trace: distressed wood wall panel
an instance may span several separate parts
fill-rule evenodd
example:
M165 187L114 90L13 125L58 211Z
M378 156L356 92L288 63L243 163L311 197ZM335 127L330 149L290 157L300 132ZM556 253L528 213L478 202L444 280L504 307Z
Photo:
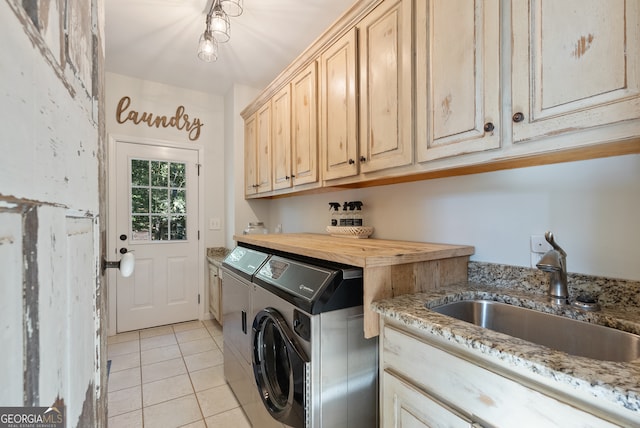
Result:
M23 315L22 304L15 304L22 301L23 279L21 269L9 269L5 267L22 265L22 214L14 212L3 212L0 207L0 258L1 262L0 275L0 285L2 289L2 299L0 299L0 342L5 351L0 353L0 377L2 384L0 391L0 403L5 406L21 406L23 389L22 358L22 352L13 352L13 350L23 350L23 338L21 330Z
M104 0L0 0L0 38L3 52L0 58L3 86L0 105L0 152L10 155L0 157L0 237L19 236L11 245L0 244L2 286L19 280L21 285L19 296L14 290L3 292L1 325L13 322L15 331L2 346L10 346L0 359L3 374L2 404L50 406L58 397L65 402L68 427L106 427L106 358L103 322L105 315L98 269L101 247L99 215L102 201L100 179L104 184L104 87ZM14 204L19 221L5 210L2 202ZM19 248L20 262L5 264ZM7 376L19 373L20 380Z
M69 366L74 371L70 380L68 398L68 417L70 421L78 420L83 409L82 403L86 400L90 407L87 411L94 412L95 390L87 387L96 384L95 376L97 361L93 358L87 358L88 355L97 355L100 350L97 333L99 324L95 305L87 302L95 302L96 286L96 268L92 255L95 245L96 232L93 218L79 218L67 217L65 222L67 235L64 267L67 275L67 287L69 322L73 329L74 335L69 337L68 346ZM85 301L88 304L78 304Z
M64 17L65 0L38 0L38 4L37 17L38 21L37 26L41 34L53 56L56 57L61 68L64 68L65 60Z
M70 352L76 352L68 347L71 336L76 335L76 330L70 331L69 316L70 307L69 296L69 288L66 271L66 240L65 209L51 206L38 207L38 234L37 238L38 256L38 282L39 342L39 390L41 403L53 403L57 397L63 397L67 405L67 412L78 405L69 401L68 388L69 375L73 382L85 381L79 372L69 366L68 356Z
M93 101L80 82L66 77L73 77L73 69L66 72L51 64L51 53L39 34L33 34L33 25L26 15L21 17L22 21L15 19L14 11L4 2L0 2L0 40L7 41L2 47L3 54L0 58L0 68L3 72L3 101L0 105L0 116L6 126L0 128L0 150L4 153L11 153L11 158L1 164L0 181L3 185L0 193L26 199L60 204L68 207L97 212L98 208L97 174L99 159L99 143L98 128L93 116ZM42 50L50 55L42 61Z
M92 56L93 52L92 15L92 0L74 0L67 2L67 7L68 57L72 67L76 72L76 74L90 94L92 86L92 79L93 65Z

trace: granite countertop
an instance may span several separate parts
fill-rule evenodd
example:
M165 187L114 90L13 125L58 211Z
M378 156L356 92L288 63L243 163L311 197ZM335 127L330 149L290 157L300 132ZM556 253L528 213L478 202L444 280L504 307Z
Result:
M228 254L230 250L224 247L211 247L207 249L207 258L208 262L213 264L219 267L221 266L224 259Z
M405 325L461 346L482 357L500 360L501 364L516 372L525 374L528 378L542 376L541 382L565 388L598 400L607 400L606 405L618 409L629 418L640 418L640 359L628 363L603 361L573 356L493 331L431 311L427 308L461 300L482 299L497 301L617 328L640 335L640 310L637 306L629 307L604 308L598 312L586 312L570 307L558 308L545 301L547 296L470 282L426 292L405 295L372 303L372 309L382 315Z

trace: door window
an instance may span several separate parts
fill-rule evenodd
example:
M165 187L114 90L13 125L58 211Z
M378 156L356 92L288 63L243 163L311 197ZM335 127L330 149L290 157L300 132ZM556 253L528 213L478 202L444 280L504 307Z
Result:
M131 222L132 240L139 241L183 241L187 239L186 173L186 163L140 159L131 159L131 183L130 192Z

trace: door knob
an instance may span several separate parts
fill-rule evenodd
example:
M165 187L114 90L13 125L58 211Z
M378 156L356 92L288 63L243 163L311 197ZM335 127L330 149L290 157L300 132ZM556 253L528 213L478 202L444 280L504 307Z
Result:
M133 252L125 254L124 253L120 261L108 261L103 258L101 265L102 274L104 275L106 268L115 268L119 269L123 277L129 277L133 273L135 266L135 260Z

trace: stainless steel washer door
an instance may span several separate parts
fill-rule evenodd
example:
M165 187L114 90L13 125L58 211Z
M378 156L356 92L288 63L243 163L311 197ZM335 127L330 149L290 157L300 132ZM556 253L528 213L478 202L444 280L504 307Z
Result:
M289 426L304 428L305 424L305 366L310 361L303 349L298 345L294 334L281 314L273 308L265 308L256 315L252 327L253 358L253 369L257 387L263 403L273 418Z

